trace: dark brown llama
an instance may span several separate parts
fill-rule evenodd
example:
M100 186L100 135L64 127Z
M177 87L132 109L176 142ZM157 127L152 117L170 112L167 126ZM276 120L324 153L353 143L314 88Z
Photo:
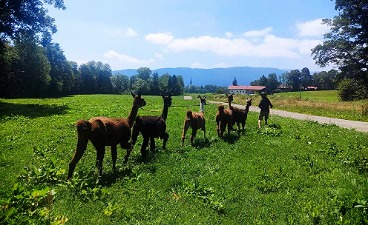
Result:
M237 123L238 133L240 133L240 131L244 131L246 121L249 110L249 108L252 104L252 99L246 99L246 104L245 109L237 108L238 107L233 107L231 104L233 100L233 94L230 95L226 94L228 99L228 104L229 109L231 109L233 113L233 121L232 128L234 124ZM240 130L240 124L242 124L242 130Z
M96 150L97 155L96 160L96 165L100 176L102 176L102 164L105 152L105 146L111 146L111 152L113 165L113 169L115 172L115 167L117 156L117 146L119 143L121 147L127 149L127 155L131 150L132 147L130 142L131 134L131 128L137 115L138 109L146 104L145 100L141 96L140 94L136 95L131 92L134 99L132 108L128 118L118 118L96 117L89 120L80 120L76 123L78 138L77 147L73 157L69 164L68 180L72 177L76 165L83 155L86 149L89 140L91 141ZM125 157L125 162L128 160L126 155Z
M172 104L171 94L167 96L162 95L163 100L164 104L163 110L161 116L138 116L135 121L132 131L132 141L133 147L137 140L139 133L141 133L143 137L143 142L141 148L141 153L143 160L146 155L146 149L148 145L148 142L150 142L150 151L155 151L155 138L163 139L163 149L165 149L167 141L168 141L169 135L166 131L166 121L168 113L168 109ZM129 153L128 156L129 158Z
M219 107L218 105L218 112L216 116L217 129L218 137L223 137L223 134L227 126L228 134L229 136L231 129L232 131L233 119L233 114L231 109L225 109L224 105L220 105Z
M206 100L206 96L201 97L199 94L198 97L200 100L200 111L198 112L193 112L190 110L187 111L185 120L184 121L182 136L181 138L182 146L184 145L185 135L190 126L192 128L192 132L190 140L192 147L193 145L195 136L196 137L197 129L202 129L204 132L204 138L206 138L205 118L204 115L204 107Z

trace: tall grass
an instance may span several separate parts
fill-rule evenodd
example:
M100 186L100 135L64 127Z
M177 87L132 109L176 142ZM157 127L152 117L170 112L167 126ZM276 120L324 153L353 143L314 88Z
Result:
M66 182L67 167L76 145L75 121L101 115L116 117L127 116L131 108L132 96L109 95L75 96L57 99L27 99L1 100L0 125L0 189L0 223L73 224L349 224L366 223L368 219L368 159L367 134L308 121L300 121L274 116L270 119L270 126L257 129L257 114L250 112L245 133L238 137L235 132L221 139L217 138L215 121L216 105L206 105L205 114L207 120L208 140L204 140L202 132L198 132L194 148L186 141L185 147L180 147L180 137L185 113L188 109L199 110L199 100L184 101L180 96L173 98L173 105L169 110L167 123L170 136L166 150L161 150L161 142L156 143L159 152L150 154L147 162L142 162L139 150L142 140L141 136L127 165L122 163L125 152L119 148L118 155L117 173L113 173L110 153L106 153L103 178L98 181L95 166L95 150L90 143L84 156L77 165L73 181ZM160 115L162 108L162 97L145 96L148 105L139 111L139 115Z

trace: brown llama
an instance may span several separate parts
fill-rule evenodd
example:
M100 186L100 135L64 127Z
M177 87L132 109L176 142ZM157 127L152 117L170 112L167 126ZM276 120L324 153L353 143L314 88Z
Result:
M190 126L192 128L192 132L190 140L192 147L196 136L197 130L199 129L203 130L204 134L204 137L206 140L205 116L204 118L204 107L206 100L206 96L201 97L199 94L198 97L200 100L200 111L198 112L193 112L190 110L187 111L185 120L184 121L182 136L181 138L182 146L184 145L185 135Z
M233 94L230 95L226 94L228 99L228 100L229 109L231 109L233 113L233 121L232 128L234 124L237 123L238 133L240 133L240 124L242 124L242 131L244 131L246 121L250 106L252 105L252 99L246 99L246 104L245 109L237 108L238 107L233 107L231 104L233 100Z
M96 150L97 157L96 158L96 164L100 178L102 175L102 164L105 152L105 146L111 146L111 152L113 165L113 169L115 172L115 167L117 156L117 146L119 143L121 147L127 149L127 155L131 150L132 147L130 142L131 134L131 128L137 115L138 109L146 104L145 100L141 96L140 94L136 95L131 92L134 99L132 108L128 118L118 118L96 117L89 120L80 120L76 122L78 138L77 147L73 157L69 164L68 180L72 177L76 165L83 155L86 149L89 140L91 141ZM125 162L128 160L126 155L125 157Z
M224 105L220 105L219 107L218 105L218 112L216 116L217 129L218 137L223 137L223 132L224 134L226 128L227 126L228 134L229 136L231 129L232 131L233 119L233 113L231 109L225 109Z
M155 138L163 139L163 149L165 149L167 141L168 141L169 135L166 131L166 121L168 113L168 109L172 104L171 94L167 96L161 95L164 101L164 105L162 113L160 116L138 116L135 121L132 131L132 141L133 147L137 140L139 133L141 133L143 137L143 142L141 148L141 153L143 160L146 155L146 149L150 140L150 151L155 151Z

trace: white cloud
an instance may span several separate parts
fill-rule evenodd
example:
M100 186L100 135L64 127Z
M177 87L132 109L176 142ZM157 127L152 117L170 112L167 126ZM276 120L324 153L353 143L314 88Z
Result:
M230 38L234 37L232 36L234 35L230 32L225 32L225 37Z
M324 24L322 24L322 19L317 19L315 20L309 21L301 23L297 23L296 26L298 33L299 36L320 37L324 34L328 32L330 28L329 27L328 25Z
M104 28L105 31L104 31L108 36L109 37L114 38L129 37L133 37L138 36L138 33L132 28L120 29L122 28Z
M271 27L267 27L261 30L256 30L248 31L243 34L246 37L261 37L266 35L272 32L273 28Z
M104 56L103 57L110 60L115 61L119 63L130 65L138 65L154 63L155 61L154 59L144 60L139 59L123 54L121 54L113 50L111 50L102 55Z
M154 56L156 58L162 60L164 59L163 55L158 53L155 53Z
M174 38L171 33L158 33L154 34L150 34L146 35L145 39L150 42L152 43L159 44L169 44Z
M175 39L167 45L168 49L175 52L196 51L215 53L215 54L223 56L246 56L269 57L281 57L294 58L306 54L310 54L310 49L319 44L318 40L301 40L289 38L282 38L271 35L267 35L256 43L245 38L230 39L207 36L194 37L185 39Z
M236 57L251 57L253 61L256 60L270 58L274 61L280 59L284 62L290 61L299 61L305 59L311 59L311 49L321 42L320 38L305 36L299 36L299 38L290 38L280 37L272 34L273 29L270 26L263 29L248 31L239 36L226 31L222 37L211 36L207 35L184 38L176 38L170 33L161 33L149 34L145 36L146 41L159 45L163 47L161 54L156 53L154 57L155 60L163 60L166 53L183 53L200 52L229 58L229 60L236 59ZM222 59L223 62L211 65L217 67L226 67L230 66L226 60ZM204 62L193 62L190 67L205 68ZM301 25L299 30L300 32L303 27L305 32L307 26ZM182 56L187 57L183 54Z
M127 28L125 31L125 36L130 37L134 37L138 35L138 33L132 28Z

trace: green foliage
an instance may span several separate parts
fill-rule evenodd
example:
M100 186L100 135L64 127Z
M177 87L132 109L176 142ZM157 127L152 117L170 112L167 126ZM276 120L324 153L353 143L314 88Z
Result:
M170 137L165 150L161 148L161 141L157 140L155 153L151 152L146 162L142 161L139 151L143 137L139 138L127 164L122 163L126 150L118 149L117 171L113 173L109 147L104 160L104 175L98 179L95 163L96 152L90 142L83 157L77 165L72 181L66 181L66 171L76 145L75 120L88 119L95 116L126 117L131 109L131 96L111 95L79 95L57 99L2 99L0 117L0 172L0 224L192 224L364 224L368 221L367 203L368 199L367 162L368 154L367 135L333 126L272 116L267 127L257 128L258 113L249 112L245 133L239 136L234 132L222 139L217 137L215 119L217 105L208 104L205 109L207 140L203 139L203 133L197 132L195 147L191 147L188 142L182 148L180 141L184 117L188 109L198 111L199 99L183 100L182 96L173 96L173 106L168 109L167 128ZM162 108L162 98L157 96L144 96L147 105L138 111L139 115L159 115Z
M348 79L357 80L367 86L368 78L367 66L368 62L366 55L368 47L368 35L366 27L368 16L368 2L364 0L340 0L335 2L335 8L339 11L339 15L334 17L333 19L325 19L324 23L330 26L330 31L324 35L325 41L321 44L317 45L312 51L313 56L319 66L325 66L331 64L336 65L342 73L343 78ZM357 93L359 99L368 98L367 93Z
M363 99L367 99L368 97L368 88L367 84L359 80L351 79L345 79L340 82L338 87L339 91L339 96L342 101L350 101Z

